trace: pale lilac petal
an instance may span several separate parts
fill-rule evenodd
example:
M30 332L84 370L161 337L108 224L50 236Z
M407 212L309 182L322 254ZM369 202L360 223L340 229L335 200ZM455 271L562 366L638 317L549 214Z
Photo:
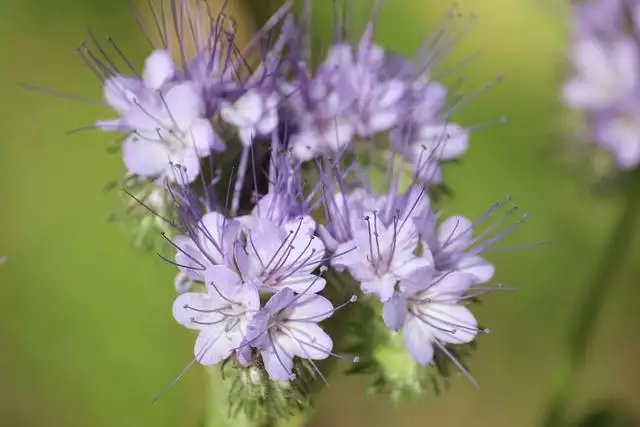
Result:
M300 161L303 162L309 161L323 151L324 147L323 140L316 133L307 131L308 132L300 132L292 135L289 142L292 155Z
M407 311L407 302L405 297L398 293L397 293L383 304L383 319L387 327L392 330L395 331L399 330L404 324Z
M424 268L433 266L433 260L427 257L419 256L421 257L414 257L410 259L404 261L400 264L393 270L395 275L397 276L399 280L410 277L416 271Z
M276 347L272 347L267 350L261 351L261 354L265 369L272 380L279 381L286 381L292 379L293 359L293 355L287 353L281 349Z
M220 116L224 121L237 127L255 127L263 114L263 98L256 90L249 90L233 104L223 106L220 110Z
M471 342L477 334L477 321L471 312L463 305L439 303L430 303L425 311L428 321L431 326L434 337L440 341L447 343L460 344Z
M442 250L448 252L452 252L465 249L472 243L472 222L467 218L460 216L452 216L445 220L440 226L437 233L438 239Z
M105 79L104 94L106 102L115 110L121 114L125 114L132 106L134 102L138 99L139 95L144 89L142 83L139 79L118 75Z
M408 275L400 282L400 287L403 292L410 295L415 294L432 287L434 278L436 274L435 270L432 266L428 266L413 271L412 274Z
M204 277L203 274L205 266L209 264L195 244L192 239L187 236L177 236L171 242L177 247L176 252L175 260L182 272L186 274L189 279L197 281L203 281Z
M184 293L188 291L193 285L193 281L189 277L187 274L182 271L180 271L176 276L174 280L174 285L176 292L180 293Z
M190 138L190 148L194 150L199 157L204 157L209 155L213 151L221 151L225 148L224 144L217 136L214 132L212 124L209 120L199 118L195 120L189 129L188 134Z
M457 270L461 272L470 274L476 278L476 283L485 283L492 279L495 272L495 269L493 265L483 258L479 256L464 256L456 265Z
M170 162L167 162L164 172L163 178L167 178L170 182L183 182L190 183L196 180L199 175L201 170L200 163L200 158L196 152L192 150L187 150L180 153L172 153L170 156Z
M273 107L266 110L265 111L263 116L260 121L257 125L256 129L258 134L263 135L268 134L272 132L277 128L278 122L278 117L277 108Z
M233 297L238 291L238 286L242 283L241 279L234 271L223 265L214 265L208 267L204 274L205 281L212 295L217 296L223 299L233 299Z
M180 324L188 328L195 329L205 329L209 327L197 324L191 321L199 314L191 308L204 309L211 309L220 305L219 303L208 294L203 292L187 292L178 296L174 302L173 305L172 311L174 319Z
M306 294L298 296L295 303L291 309L289 316L289 321L296 321L319 322L330 317L334 313L332 303L327 299L319 295L313 294Z
M386 277L361 282L361 288L363 292L367 294L371 293L375 293L379 297L382 302L386 301L392 297L395 290L395 286L399 279L391 276L384 276Z
M561 98L568 106L576 108L592 109L601 108L608 105L610 102L610 96L603 87L596 86L589 82L579 79L572 79L564 85L561 91Z
M222 361L230 356L232 352L239 343L235 345L233 340L228 340L223 328L210 328L201 331L196 340L194 347L194 354L197 361L203 365L208 366L216 364Z
M169 52L165 50L157 49L146 59L143 74L143 79L145 84L148 88L156 90L161 88L164 83L173 78L175 71L174 63Z
M372 114L368 121L364 130L360 132L363 136L369 136L380 132L385 131L394 126L398 120L399 112L395 110L386 110L378 111Z
M639 52L636 41L625 38L618 41L613 47L611 53L611 57L612 66L617 70L620 86L629 90L633 90L637 87L639 80L640 67Z
M323 138L326 144L326 147L333 152L341 152L353 139L355 128L352 120L348 118L338 118L334 121L333 121L323 133Z
M384 108L393 107L395 103L399 101L404 94L406 88L404 82L394 79L386 82L382 88L377 89L376 97L378 100L378 106Z
M279 312L289 307L291 307L295 300L294 292L289 288L283 288L274 295L268 301L265 306L265 310L272 315L275 315Z
M281 280L273 286L277 288L286 287L290 288L297 293L315 293L320 292L326 287L326 279L322 278L322 277L310 274L296 274Z
M470 287L476 282L475 277L463 272L454 271L442 274L438 277L434 278L431 286L428 287L428 295L442 295L444 294L458 296L469 290Z
M432 340L434 339L430 329L426 324L416 317L409 315L404 327L403 336L405 346L415 362L421 365L425 365L431 362L434 354Z
M204 112L204 103L195 85L189 82L186 82L175 85L165 93L163 105L167 105L170 123L175 123L180 130L186 131L191 127L195 120L199 118Z
M165 145L161 143L146 140L134 134L127 137L123 145L123 160L129 172L139 175L149 177L154 177L160 175L166 170L169 163L171 153Z
M289 325L288 330L294 343L293 351L295 355L304 358L318 360L325 359L329 357L333 347L333 343L330 337L316 323L293 322Z

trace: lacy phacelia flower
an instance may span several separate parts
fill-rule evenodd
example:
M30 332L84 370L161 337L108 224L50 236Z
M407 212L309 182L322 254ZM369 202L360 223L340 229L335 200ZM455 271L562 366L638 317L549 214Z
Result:
M248 322L258 312L260 305L258 290L253 283L243 281L240 275L223 265L215 265L207 268L204 273L204 280L206 287L206 292L188 292L180 295L176 300L173 307L174 318L182 325L199 331L194 350L196 360L204 365L211 365L216 364L229 357L240 345L245 336Z
M164 94L159 93L147 102L139 101L134 109L129 110L123 120L132 133L126 140L123 147L124 161L130 172L143 176L171 181L177 179L174 164L183 166L183 175L187 182L195 181L200 172L200 158L210 155L212 151L224 150L224 145L214 133L211 123L202 117L204 110L204 104L192 83L181 83L172 87Z
M232 251L241 230L241 225L238 221L229 220L223 215L217 212L208 212L188 228L188 235L179 235L173 239L172 244L176 248L175 263L180 269L175 281L177 290L188 290L192 281L203 281L205 272L209 266L223 263L226 255Z
M463 295L470 289L473 282L469 275L456 272L441 274L430 268L422 268L401 282L399 291L384 304L383 317L386 325L393 330L403 329L404 342L407 349L417 364L426 365L432 361L435 348L447 353L446 344L461 344L471 342L479 332L485 331L478 329L476 318L463 304L467 298Z
M474 277L474 283L486 283L493 277L494 267L483 258L476 255L486 248L472 237L474 224L466 218L459 216L454 216L443 221L436 231L428 219L421 224L420 233L425 238L424 243L430 250L433 255L434 265L437 270L443 273L454 271L466 273Z
M345 216L341 218L337 214L339 210L330 211L334 222L349 221L351 239L338 244L335 251L340 255L333 259L332 266L339 268L347 268L351 274L360 284L364 293L376 293L383 302L392 296L398 282L412 274L416 269L433 265L433 259L429 249L418 255L419 233L414 218L419 216L428 209L429 203L423 189L418 186L412 187L403 194L397 194L392 183L389 193L383 197L368 196L350 197L342 197L338 202L343 204ZM367 204L375 210L368 211L363 209ZM345 205L349 201L356 201L350 206Z
M245 345L257 349L261 356L266 370L271 378L275 380L292 380L293 356L306 359L315 360L325 359L332 354L333 343L331 338L316 324L334 314L334 308L330 301L319 295L311 294L295 295L294 291L289 288L285 287L269 299L265 306L252 320L248 326L248 332L245 338Z
M326 283L325 279L312 273L325 261L325 249L321 240L304 228L312 219L307 220L301 219L296 223L289 223L283 226L279 226L268 220L264 219L258 222L247 232L245 248L237 258L238 267L245 275L255 278L261 282L263 291L276 292L286 287L300 293L316 293L322 290Z
M633 169L640 164L640 82L638 76L640 72L640 45L638 41L640 34L640 8L632 2L597 0L590 0L574 6L574 39L570 56L575 73L563 87L561 97L568 106L585 113L591 136L597 145L611 153L618 167L623 170Z
M338 37L323 58L310 58L307 15L299 26L289 1L272 16L245 47L235 45L236 23L222 14L212 16L204 1L172 0L153 13L160 43L146 60L140 74L114 43L110 43L132 73L126 77L100 46L96 54L83 49L84 58L104 82L104 97L119 117L96 123L101 130L126 133L121 153L128 170L124 190L146 210L138 229L159 228L173 253L164 259L176 267L174 317L179 324L197 331L193 360L207 366L221 364L230 407L213 409L236 414L239 405L253 422L305 410L317 380L327 381L316 362L344 352L366 356L365 370L421 388L426 382L421 365L431 365L430 372L446 378L441 358L447 357L466 373L451 345L471 342L480 330L465 304L493 287L476 287L492 278L495 269L480 255L515 226L495 233L500 221L478 230L495 207L474 223L459 215L439 223L429 192L443 181L441 163L459 157L467 150L469 131L450 119L458 101L449 102L447 89L434 79L433 65L455 40L444 27L409 60L374 42L374 21L370 22L355 47ZM574 87L610 83L607 64L598 68L581 70ZM632 126L600 113L603 133L633 135ZM384 352L404 355L405 376L398 376L381 361ZM636 81L627 75L633 64L625 61L621 86L634 86ZM622 108L617 95L608 91L607 112ZM401 329L408 352L397 352L393 339ZM372 295L334 318L336 311L355 301L360 293ZM387 163L385 173L378 173L380 163ZM633 111L633 104L624 104L625 112Z
M253 140L256 135L268 135L276 129L278 122L277 108L278 104L278 98L275 93L263 95L256 90L249 90L232 104L224 105L219 112L223 120L237 128L241 142L246 146L250 146Z
M396 147L416 169L424 168L421 146L433 152L427 156L432 163L458 157L466 150L467 133L458 126L449 123L449 114L445 104L447 93L442 85L426 77L436 59L420 51L415 63L385 52L383 48L373 42L374 25L369 23L355 49L343 41L334 44L329 50L326 58L310 78L305 77L310 73L304 68L296 71L301 80L297 87L290 87L287 92L292 94L288 103L298 129L291 137L290 145L295 156L304 161L321 154L334 155L348 149L357 138L369 140L376 135L401 129L406 148L400 144Z

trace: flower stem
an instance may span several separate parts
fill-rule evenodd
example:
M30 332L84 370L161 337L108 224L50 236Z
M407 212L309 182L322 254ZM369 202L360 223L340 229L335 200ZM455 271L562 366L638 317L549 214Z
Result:
M243 413L239 413L236 417L232 417L229 413L230 402L229 399L231 385L229 380L223 379L222 370L218 365L206 368L207 381L206 414L205 427L254 427L244 415Z
M230 395L232 380L223 378L222 371L220 366L213 366L206 369L207 379L207 398L205 427L301 427L305 425L308 419L311 414L307 412L288 418L268 418L256 420L249 420L241 410L235 415L229 414L230 402L229 397Z
M624 203L612 233L611 238L599 268L594 275L593 280L587 291L586 298L577 313L569 336L566 363L558 377L558 381L553 399L548 403L543 425L545 427L558 427L566 424L566 407L575 388L578 377L585 362L588 348L596 329L599 314L613 288L613 282L616 275L623 266L633 241L634 232L640 221L640 169L628 177L624 191Z

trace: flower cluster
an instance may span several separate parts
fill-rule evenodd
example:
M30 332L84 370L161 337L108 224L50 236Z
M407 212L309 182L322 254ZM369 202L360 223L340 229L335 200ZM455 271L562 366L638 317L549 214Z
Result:
M485 285L494 275L494 267L480 255L510 231L517 223L498 230L513 210L481 229L507 202L497 204L476 222L457 215L441 221L429 191L443 181L441 164L465 153L470 131L451 121L447 89L433 78L433 67L441 46L425 44L411 59L388 51L374 42L374 23L368 23L356 47L338 38L322 58L311 58L301 26L287 1L244 48L235 45L235 25L223 14L213 16L200 2L173 0L170 12L163 9L153 14L159 20L172 13L175 34L168 34L166 21L157 22L161 43L147 58L141 73L122 74L110 60L86 51L87 62L103 77L105 100L118 117L96 123L104 131L125 133L121 150L128 178L144 188L129 193L173 233L162 233L175 252L172 263L178 268L173 316L179 324L197 331L193 360L204 365L232 365L238 372L252 372L247 381L259 386L265 377L278 384L296 379L297 363L311 368L316 378L326 379L316 362L335 355L348 326L333 336L323 322L347 304L374 310L388 337L402 330L405 348L416 366L428 366L441 354L469 375L450 346L469 343L482 331L467 304L495 287ZM378 161L388 162L385 173L376 173ZM365 317L355 315L349 323L363 322ZM373 355L354 353L352 360Z
M567 105L584 113L587 119L591 136L599 146L611 153L619 169L628 170L636 168L640 162L640 7L635 1L624 0L588 0L574 5L574 25L571 58L574 74L565 85L562 91L562 98Z

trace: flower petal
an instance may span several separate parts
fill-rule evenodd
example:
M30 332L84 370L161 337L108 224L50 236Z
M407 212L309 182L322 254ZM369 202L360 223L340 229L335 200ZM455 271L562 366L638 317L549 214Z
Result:
M452 216L444 221L440 226L437 233L440 244L440 249L444 252L452 252L466 249L471 244L472 238L472 222L467 218L460 216Z
M406 318L407 308L407 302L405 297L398 293L397 293L383 304L383 319L387 327L392 330L395 331L399 330L404 324Z
M319 322L332 316L334 309L332 304L328 299L316 294L305 294L298 296L289 313L288 319L293 322L297 321L314 322Z
M470 274L476 278L475 283L479 284L488 282L493 276L495 272L495 269L493 265L483 258L479 256L463 256L458 262L456 266L457 270L461 272Z
M178 128L183 131L187 131L192 125L196 119L200 117L204 112L204 103L195 85L189 82L186 82L175 85L165 93L162 105L164 105L167 111L170 120L167 124L175 122Z
M163 173L169 165L171 153L164 144L157 142L149 141L134 134L126 138L123 147L123 156L124 162L129 172L142 176L149 177L155 177Z
M361 288L363 292L367 294L371 293L375 293L379 297L381 301L385 302L393 296L395 290L395 286L398 281L396 278L389 275L385 275L384 277L370 280L361 281Z
M270 378L275 381L287 381L292 379L293 359L293 355L287 353L280 348L271 346L269 349L261 351L261 354L264 366Z
M415 362L421 365L426 365L432 361L434 353L432 344L433 336L430 329L426 324L416 317L410 315L407 319L403 333L404 342L405 346Z
M471 342L477 334L477 321L471 312L464 306L456 304L449 304L432 302L428 304L428 308L424 311L428 317L428 321L431 326L434 337L443 342L448 343L460 344Z
M225 332L223 327L217 328L209 328L201 331L196 340L194 347L194 354L197 361L203 365L208 366L216 364L229 357L236 346L230 340L226 339Z
M321 327L314 323L296 322L290 322L287 329L294 344L293 350L294 354L302 358L318 360L329 358L333 347L333 343L329 335L324 332Z
M210 313L202 313L202 310L211 310L220 305L217 300L212 298L209 294L202 292L186 292L177 297L173 304L172 310L174 319L181 325L191 329L197 329L197 330L209 328L211 326L206 326L193 322L193 319L202 315L207 315Z
M145 84L148 88L156 90L161 88L161 86L173 77L175 73L175 67L173 61L169 52L161 49L157 49L146 59L143 74L143 79Z

